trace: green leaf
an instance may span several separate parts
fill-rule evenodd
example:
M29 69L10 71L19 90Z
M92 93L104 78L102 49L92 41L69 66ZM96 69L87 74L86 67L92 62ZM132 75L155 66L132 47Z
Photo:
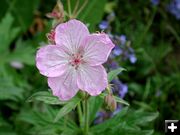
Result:
M13 25L14 20L13 16L9 13L7 13L2 20L0 24L0 44L1 42L0 49L0 53L2 53L1 55L8 52L8 50L6 49L8 49L10 44L17 36L20 30L20 29L16 27L17 28L12 28L12 23Z
M107 120L100 124L94 126L90 129L92 132L96 132L100 133L109 128L113 128L113 127L121 122L121 118L125 116L128 110L128 107L125 108L119 113L112 118Z
M134 124L144 126L146 122L147 123L150 122L157 118L159 114L158 112L153 113L149 112L144 112L140 110L139 110L135 112L134 111L134 115L129 115L127 119L129 120L126 122L132 125Z
M9 62L16 61L21 62L28 65L34 65L35 63L35 58L34 53L35 55L35 49L32 47L34 43L31 40L23 41L20 39L16 42L16 47L14 51L13 49L13 52L7 56L7 62ZM21 52L23 51L24 53Z
M34 15L35 12L38 7L40 1L38 0L11 0L12 1L8 1L9 8L8 11L10 11L16 19L16 22L15 22L17 26L21 26L23 32L27 32L26 31L30 25L31 25L33 21Z
M8 7L8 3L7 0L2 0L0 6L1 11L0 14L0 21L2 19L7 12Z
M95 32L96 30L96 28L98 24L102 20L103 16L106 3L107 0L101 0L101 2L100 2L97 0L87 0L88 1L85 7L77 17L77 19L78 19L87 24L88 24L89 28L89 29L91 32ZM77 2L77 0L71 0L71 4L72 10L73 12L73 8L74 9ZM78 9L80 9L85 2L86 0L79 0L79 5L80 5ZM64 8L67 12L68 9L67 2L64 0L61 1L64 3Z
M23 89L16 86L15 86L12 78L8 76L2 77L1 75L0 82L0 100L5 100L9 99L10 100L17 101L21 99L23 99Z
M99 110L103 103L102 97L101 99L99 96L94 96L90 97L90 99L88 100L89 104L89 119L90 123L95 119L96 115L96 114Z
M111 134L116 135L122 134L125 135L137 135L141 134L146 135L151 135L153 134L153 130L145 128L147 127L150 128L150 126L149 122L151 122L158 117L158 113L156 112L145 112L142 110L136 110L138 111L131 110L127 110L127 108L125 108L122 110L116 115L110 119L103 122L103 123L94 126L89 130L92 132L96 135L100 134L107 135ZM147 129L148 130L143 130L143 129Z
M118 73L119 75L122 71L126 71L126 69L120 67L120 68L113 70L108 73L108 81L111 82L114 78L118 76Z
M58 113L55 119L54 118L54 122L56 122L71 111L73 110L82 99L78 97L78 95L69 101L68 102L68 103L63 106Z
M118 97L113 95L114 98L116 102L127 105L128 107L129 105L130 104L126 101ZM102 93L101 92L100 97L104 99L105 97L105 96L109 95L106 93Z
M105 7L106 1L107 0L101 0L101 2L100 2L97 0L89 0L87 5L85 6L88 8L84 8L84 10L80 13L81 14L77 17L84 22L89 24L89 28L91 32L92 31L94 32L96 30L96 26L102 19Z
M77 131L79 129L75 122L69 117L64 117L61 119L56 123L53 122L54 118L56 115L58 111L57 109L51 106L44 104L46 105L41 106L39 110L38 111L32 110L34 109L29 108L29 110L25 109L24 108L18 116L17 119L20 121L22 121L29 124L34 125L34 129L31 131L33 134L37 134L37 130L40 135L41 131L43 135L50 135L50 134L54 135L55 132L60 131L69 130L73 131ZM44 111L39 111L42 110Z
M122 135L120 134L127 135L152 135L154 132L154 130L148 130L134 129L130 129L124 126L127 126L125 125L124 124L123 128L117 127L117 129L109 132L106 132L108 133L103 135L107 135L111 134L116 135Z
M4 118L2 117L0 117L0 135L17 135L13 130L13 125L4 120Z
M59 100L58 97L52 95L50 92L46 91L41 91L36 93L35 93L30 97L29 97L27 101L30 102L37 101L41 101L47 104L56 105L62 105L66 103L67 102L61 101Z

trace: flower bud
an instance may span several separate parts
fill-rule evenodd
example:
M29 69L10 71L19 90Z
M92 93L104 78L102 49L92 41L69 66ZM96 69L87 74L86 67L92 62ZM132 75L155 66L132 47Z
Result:
M52 28L51 32L46 34L47 37L49 42L53 44L55 44L55 32Z
M111 110L112 111L116 110L117 106L117 103L114 98L112 94L113 93L109 94L106 96L105 96L104 100L107 105L107 108Z
M52 12L46 14L46 17L54 19L53 24L53 28L57 27L56 26L64 21L64 9L62 4L60 0L58 0L57 3L52 11Z

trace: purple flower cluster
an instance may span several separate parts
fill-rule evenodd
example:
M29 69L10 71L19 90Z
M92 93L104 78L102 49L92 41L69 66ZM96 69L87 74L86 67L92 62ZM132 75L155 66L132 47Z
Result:
M108 61L108 65L109 69L117 69L119 66L119 64L113 59L118 58L123 61L128 60L133 64L137 61L137 59L135 55L135 53L133 49L130 45L130 41L128 41L126 36L122 34L123 35L116 35L111 33L111 23L114 19L115 18L115 14L113 12L106 17L106 20L104 20L99 24L99 28L102 30L106 31L109 35L109 36L113 42L114 42L115 46L111 53L110 57ZM114 79L111 83L113 84L113 88L112 89L114 94L118 95L120 98L124 98L125 96L128 91L128 87L127 85L122 83L119 79Z
M129 40L128 42L126 35L122 34L123 35L112 34L111 31L112 28L110 24L111 24L111 23L114 19L116 14L112 13L107 16L106 20L104 20L99 24L99 28L109 34L109 36L116 46L114 48L110 56L111 58L120 57L122 58L120 59L124 61L129 60L132 64L136 63L137 59L135 55L134 49L131 47L130 42Z
M99 28L107 33L115 45L114 49L112 51L109 59L107 65L109 69L116 69L120 67L116 59L116 62L115 60L116 58L120 58L121 61L125 61L129 60L133 65L137 60L137 59L135 55L135 51L133 49L130 44L130 41L128 41L126 35L122 34L123 35L112 34L111 31L112 30L111 23L114 19L116 14L112 13L107 16L106 20L104 20L99 24ZM124 83L123 83L117 78L111 82L112 84L112 90L113 94L119 96L120 98L124 98L128 91L128 85ZM93 122L96 124L103 122L104 120L114 116L116 114L122 109L122 105L118 104L117 103L117 107L115 111L113 112L107 112L103 110L97 113L96 120Z
M180 0L172 0L172 2L168 5L168 9L170 13L174 15L176 18L176 19L180 20Z
M103 122L105 119L109 118L109 113L108 113L104 111L101 111L96 114L96 118L94 122L94 124L98 124Z
M102 30L104 30L108 28L109 24L107 21L103 21L99 24L99 28Z
M114 84L112 88L113 93L117 94L120 98L124 98L128 91L128 86L127 85L122 83L119 79L114 79L112 82L112 84Z
M96 114L96 118L94 122L94 124L97 124L101 123L105 120L112 117L121 111L122 107L122 105L118 104L117 109L113 112L107 112L103 110L99 112Z
M119 36L115 35L112 39L113 42L114 40L115 45L116 45L112 52L111 58L112 57L121 57L121 60L125 61L128 60L133 64L136 63L137 59L135 55L134 49L131 47L130 42L129 40L128 42L125 35L121 35Z
M109 34L111 30L111 28L110 23L114 20L115 16L114 12L113 12L107 16L106 20L101 21L99 25L99 28L102 30L106 30Z

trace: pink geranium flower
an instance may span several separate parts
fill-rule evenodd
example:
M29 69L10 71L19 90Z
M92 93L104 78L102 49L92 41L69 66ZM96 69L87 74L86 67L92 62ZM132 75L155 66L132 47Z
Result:
M80 90L88 92L90 95L95 96L99 94L107 87L108 83L107 78L107 74L102 64L107 61L107 59L114 45L106 34L102 33L98 34L90 34L86 26L81 22L77 20L73 19L65 23L58 25L55 30L55 45L48 45L43 47L38 50L36 57L36 65L39 70L41 74L48 77L48 86L52 89L53 95L58 96L62 100L68 100L71 98Z

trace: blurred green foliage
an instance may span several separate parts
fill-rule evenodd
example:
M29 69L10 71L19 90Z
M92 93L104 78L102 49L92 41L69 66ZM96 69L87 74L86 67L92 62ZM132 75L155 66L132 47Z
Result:
M121 66L128 70L117 77L128 84L129 90L125 100L129 102L130 107L124 107L118 114L102 123L95 125L94 121L96 114L101 108L103 104L103 99L99 97L91 97L89 101L90 105L90 111L89 115L90 123L90 131L89 135L103 134L122 135L137 135L141 134L146 135L164 135L164 119L180 119L180 106L177 105L180 103L180 42L180 26L178 21L166 11L166 5L169 1L164 1L156 7L151 5L150 1L138 0L129 0L125 1L121 0L89 0L88 4L79 15L77 18L88 24L91 32L98 30L98 24L109 12L114 11L116 15L115 20L112 24L112 33L126 34L135 50L137 57L137 63L133 65L128 62L118 61ZM75 102L70 101L66 103L59 101L56 97L52 96L48 89L46 78L40 75L35 66L35 54L37 49L42 45L47 44L47 40L45 34L50 31L51 24L51 20L45 17L46 13L51 11L56 2L55 0L50 1L46 0L1 0L0 9L1 7L0 16L0 135L69 135L82 134L79 125L76 112L74 111L70 112L79 102L81 98L75 97ZM65 9L67 9L67 4L65 0L62 0ZM118 75L115 70L110 78ZM75 0L72 0L72 9L75 5ZM119 103L125 101L118 99ZM84 1L80 0L80 6ZM64 108L61 106L65 104Z

